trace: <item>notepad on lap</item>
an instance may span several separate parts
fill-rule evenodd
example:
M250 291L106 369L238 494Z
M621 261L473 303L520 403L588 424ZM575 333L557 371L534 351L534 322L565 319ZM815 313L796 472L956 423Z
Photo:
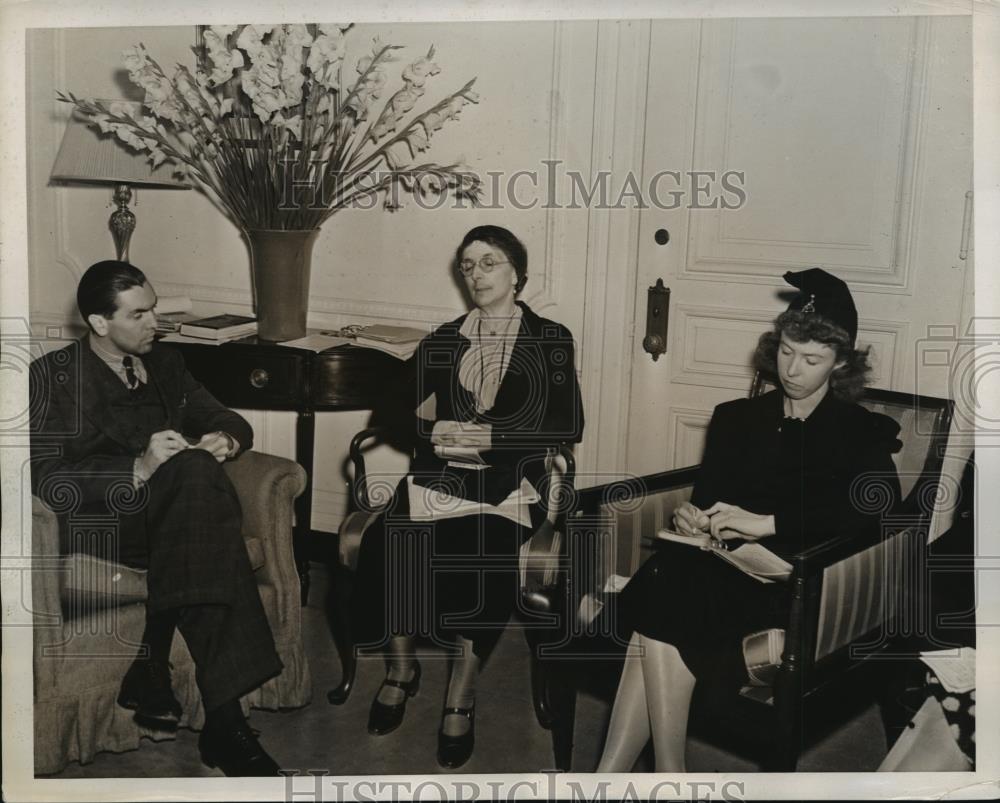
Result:
M762 582L768 583L787 579L791 575L792 565L757 542L744 542L739 546L728 550L722 546L707 533L689 535L666 529L659 529L655 536L660 539L689 545L711 552L730 563L748 575ZM727 545L734 542L728 540Z

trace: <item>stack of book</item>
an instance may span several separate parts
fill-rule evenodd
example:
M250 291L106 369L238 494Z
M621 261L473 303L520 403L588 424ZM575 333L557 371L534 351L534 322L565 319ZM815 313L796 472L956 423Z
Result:
M420 341L427 336L428 332L419 328L383 325L371 325L363 328L356 334L356 345L375 349L388 353L401 359L407 359L414 353Z
M190 313L186 312L177 312L161 314L157 312L156 333L161 335L179 333L183 324L195 321L196 317Z
M205 340L221 342L240 338L257 333L257 319L252 317L230 314L222 314L205 318L201 318L182 323L180 327L180 335Z
M154 311L157 319L156 332L161 335L179 333L182 324L196 320L197 316L192 313L192 300L186 296L160 296Z

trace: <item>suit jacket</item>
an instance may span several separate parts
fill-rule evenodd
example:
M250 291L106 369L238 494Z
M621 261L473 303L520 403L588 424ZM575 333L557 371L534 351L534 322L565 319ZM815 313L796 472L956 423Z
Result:
M900 485L891 454L899 449L898 424L889 417L869 411L859 405L837 399L829 391L806 421L783 418L783 392L779 389L754 398L739 399L717 405L710 423L703 458L692 496L692 503L703 509L718 501L739 505L750 512L775 515L776 534L760 541L771 550L789 554L845 532L866 532L873 537L879 535L879 517L900 499Z
M472 343L459 331L467 315L441 326L422 341L407 365L407 400L412 411L433 394L436 408L434 419L490 424L494 447L482 454L490 468L483 471L465 471L447 466L445 461L435 455L430 438L435 421L413 416L417 440L413 469L416 481L426 484L429 479L443 478L452 493L494 504L505 498L526 477L537 489L542 490L546 447L581 440L585 417L575 370L573 337L565 326L536 315L525 303L517 302L522 311L520 326L492 409L478 414L474 395L463 387L458 380L459 363Z
M145 444L137 446L112 411L111 401L123 386L117 375L93 352L86 338L46 355L31 364L31 469L33 493L55 508L63 508L65 488L55 481L60 475L71 476L76 501L81 507L104 502L112 486L133 475L133 463ZM157 394L164 410L164 429L173 429L192 439L216 430L223 430L238 440L241 451L252 447L253 431L244 417L227 409L187 372L181 354L168 346L154 344L152 351L142 357L149 379L148 391Z

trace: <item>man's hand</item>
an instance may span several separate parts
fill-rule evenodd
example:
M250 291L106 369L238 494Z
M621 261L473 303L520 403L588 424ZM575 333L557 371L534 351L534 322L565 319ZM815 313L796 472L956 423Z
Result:
M674 525L678 532L687 535L692 535L703 533L709 526L710 520L707 514L689 502L685 502L675 510L674 519Z
M204 435L192 448L202 449L208 452L219 462L224 462L231 452L235 447L235 443L233 439L224 432L212 432Z
M147 481L162 464L179 452L188 449L189 445L181 434L173 430L164 430L151 435L147 446L138 462L137 469L140 473L142 480Z
M755 514L736 506L718 501L705 511L705 515L710 518L710 531L713 537L722 540L726 540L738 538L746 540L755 541L775 534L775 521L773 515Z
M434 445L445 446L461 446L488 449L492 447L492 425L484 425L467 422L444 420L435 422L430 439Z

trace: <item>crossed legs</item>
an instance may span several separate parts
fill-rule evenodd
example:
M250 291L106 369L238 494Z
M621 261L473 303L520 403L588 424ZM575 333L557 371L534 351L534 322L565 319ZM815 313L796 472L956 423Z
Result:
M653 738L656 772L685 772L685 748L688 717L695 681L675 646L634 633L629 645L629 655L637 654L639 658L627 658L616 694L604 750L596 771L604 773L617 772L630 772L649 739Z

